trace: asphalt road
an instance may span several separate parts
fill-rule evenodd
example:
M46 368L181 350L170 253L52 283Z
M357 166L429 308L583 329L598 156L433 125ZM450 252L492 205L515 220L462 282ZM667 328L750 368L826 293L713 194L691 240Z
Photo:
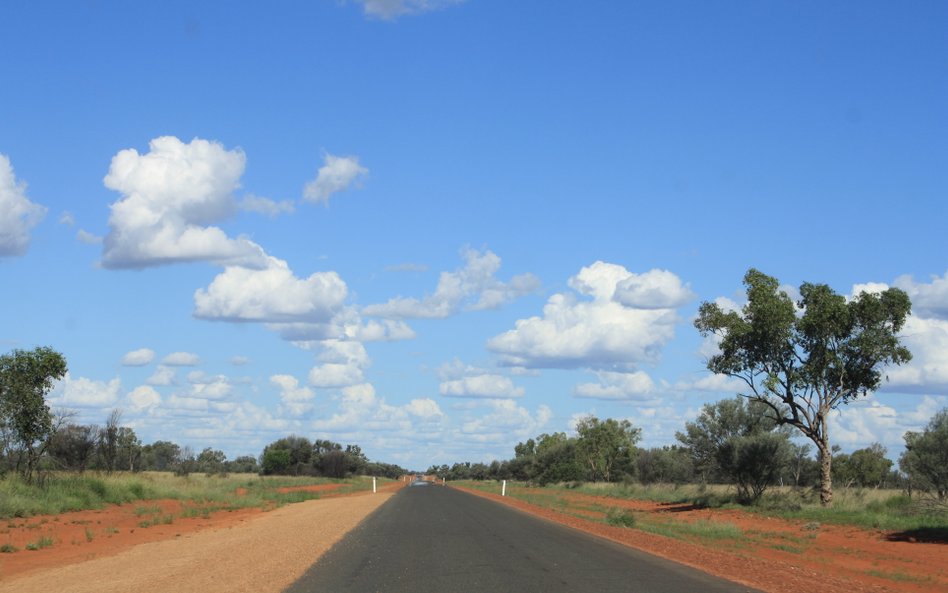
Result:
M473 495L435 485L404 488L319 559L301 579L285 590L289 593L421 593L425 592L452 593L728 593L747 592L751 589L701 573L696 570L558 525Z

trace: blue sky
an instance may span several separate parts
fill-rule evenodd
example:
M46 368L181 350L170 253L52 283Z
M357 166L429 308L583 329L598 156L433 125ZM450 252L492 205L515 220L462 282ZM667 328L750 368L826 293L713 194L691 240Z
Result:
M0 350L50 345L66 354L71 375L53 394L53 406L74 409L82 422L100 422L117 406L145 443L161 439L238 454L258 454L266 443L290 433L362 445L370 457L411 467L511 457L514 443L543 432L566 431L583 414L629 419L643 430L643 446L666 445L703 404L734 395L734 386L707 373L703 361L710 348L690 325L701 300L740 300L742 274L755 266L792 288L805 281L828 283L841 293L893 284L908 290L916 306L904 336L916 360L893 370L884 390L845 409L833 422L835 441L848 451L880 440L897 457L905 430L917 430L948 401L948 241L945 237L948 106L948 8L942 3L838 2L560 2L477 0L327 0L316 2L14 3L0 10Z

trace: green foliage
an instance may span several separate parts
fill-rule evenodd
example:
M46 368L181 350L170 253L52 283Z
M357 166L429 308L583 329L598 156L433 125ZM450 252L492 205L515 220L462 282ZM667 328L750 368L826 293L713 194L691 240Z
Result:
M15 350L0 357L0 430L10 439L0 439L0 446L8 447L10 451L0 451L0 455L12 454L16 460L14 464L27 481L31 480L34 472L49 443L49 437L54 433L53 418L44 398L56 382L64 377L67 371L66 361L61 354L47 347L39 347L31 351Z
M717 462L723 473L733 479L737 486L739 499L743 502L755 502L775 480L789 459L790 451L787 435L770 432L758 432L743 436L734 436L727 439L717 451Z
M632 528L636 526L636 519L634 514L628 510L615 508L610 508L608 512L607 511L606 522L610 525L628 528Z
M709 359L707 369L745 381L748 396L770 407L776 421L797 428L817 446L821 464L821 503L828 504L832 501L831 450L826 422L830 411L879 387L884 365L906 363L912 355L900 342L898 335L910 310L910 300L905 292L895 288L876 294L862 293L850 301L825 285L805 283L800 288L801 300L796 305L780 287L776 279L751 268L744 277L748 303L739 311L725 311L715 302L701 304L695 326L705 336L713 334L720 338L720 352Z
M51 437L48 449L48 454L55 461L55 465L62 469L83 472L92 460L96 445L97 429L92 426L68 424L57 429Z
M936 413L922 432L908 432L904 435L906 450L899 459L900 469L909 477L912 488L931 493L941 500L948 500L948 407Z
M576 426L577 438L576 449L578 457L586 470L589 478L594 481L612 481L622 477L616 470L621 468L631 472L634 466L635 445L641 437L641 429L633 427L628 420L607 419L602 421L592 415L579 421Z
M585 474L584 469L577 456L577 445L575 439L564 439L560 441L552 442L541 448L536 456L534 470L534 479L541 485L577 481L583 480Z
M29 543L26 545L26 549L31 551L35 551L52 546L54 542L49 536L44 536L34 542Z
M695 479L695 474L692 457L688 449L676 446L658 448L639 449L636 461L638 480L643 484L663 483L682 484L691 482Z
M261 471L263 475L268 475L281 474L285 473L291 462L290 451L283 449L269 449L264 451L261 467Z
M890 477L893 462L886 458L886 449L880 443L874 443L870 447L854 451L851 455L841 454L835 455L833 462L833 474L834 480L847 486L866 487L883 487Z

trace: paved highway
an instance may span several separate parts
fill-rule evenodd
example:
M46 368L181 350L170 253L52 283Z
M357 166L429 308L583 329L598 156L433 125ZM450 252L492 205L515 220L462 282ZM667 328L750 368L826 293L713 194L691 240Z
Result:
M476 496L435 485L405 487L318 560L301 579L288 588L286 593L421 593L425 592L454 593L744 593L752 590L702 573L693 569L615 544L532 516Z

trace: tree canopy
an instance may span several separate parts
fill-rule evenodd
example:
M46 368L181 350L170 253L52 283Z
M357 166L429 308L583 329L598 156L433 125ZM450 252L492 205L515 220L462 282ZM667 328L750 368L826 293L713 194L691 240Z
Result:
M795 427L816 445L821 467L821 501L825 506L832 502L831 446L827 420L830 411L879 387L883 378L882 369L889 364L901 364L911 359L911 353L901 343L898 335L911 309L909 296L900 289L890 288L880 293L862 293L849 300L823 284L804 283L800 288L800 300L797 304L780 288L777 279L751 268L744 277L748 303L739 311L726 311L715 302L703 302L694 326L705 336L714 335L720 339L720 352L708 359L708 370L742 380L748 389L743 395L766 405L774 421Z
M10 440L4 446L9 447L16 453L18 469L27 480L31 479L39 461L49 444L50 438L54 431L53 418L45 399L46 395L67 372L67 365L64 357L53 349L46 347L39 347L31 351L15 350L0 357L0 428L6 436L5 441Z

